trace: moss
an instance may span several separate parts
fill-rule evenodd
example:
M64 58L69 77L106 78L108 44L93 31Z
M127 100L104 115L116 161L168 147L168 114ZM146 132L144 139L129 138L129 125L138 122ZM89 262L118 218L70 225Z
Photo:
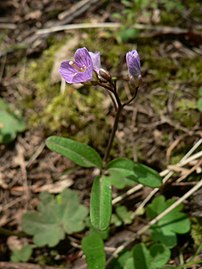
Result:
M28 116L28 123L30 128L41 126L49 134L53 132L57 132L73 138L81 129L87 129L92 121L105 124L105 115L103 111L102 103L105 97L102 91L94 88L86 87L82 87L79 89L75 89L73 85L66 85L66 89L64 93L60 93L60 83L51 85L50 80L50 76L56 53L66 40L61 41L63 42L55 42L51 41L51 45L38 60L33 60L29 62L26 72L26 78L27 82L33 89L33 96L30 95L25 97L22 103L23 107L29 110L27 114ZM80 136L79 140L84 141L88 141L90 136L89 134L87 139L87 131L82 133L80 131ZM94 137L98 136L100 129L103 129L103 125L98 128L95 127L96 133Z
M52 39L49 43L50 47L45 51L39 60L29 62L26 77L34 92L33 97L27 96L24 104L29 111L29 122L30 126L41 126L50 132L56 132L61 133L70 137L74 137L81 141L96 145L103 152L111 128L107 122L102 103L105 97L102 92L102 90L88 87L83 87L77 90L71 85L67 85L65 93L60 93L60 84L51 85L49 79L56 52L67 40L59 41ZM200 75L202 67L202 60L197 57L190 59L185 57L174 59L168 56L163 57L159 56L159 39L150 40L136 37L135 42L138 42L138 49L141 57L143 74L146 88L146 95L138 95L139 101L143 106L148 104L148 100L156 115L159 116L167 112L167 103L170 97L173 96L172 103L174 110L170 112L169 118L179 122L185 126L190 127L194 126L199 117L199 113L194 108L197 96L197 92L202 79ZM134 48L134 43L117 43L115 37L117 32L109 30L102 31L93 29L82 31L82 37L79 46L81 47L85 46L91 51L100 51L102 56L102 66L111 72L113 75L122 76L123 72L127 73L127 68L125 62L125 53ZM126 148L124 150L127 155L132 155L131 150ZM165 135L164 140L166 144L170 138ZM121 147L115 143L114 147L116 151ZM140 150L138 153L142 159ZM111 154L115 155L115 151Z
M195 218L197 217L193 218L192 219L191 234L192 237L195 245L198 246L200 246L202 241L202 219L200 218Z

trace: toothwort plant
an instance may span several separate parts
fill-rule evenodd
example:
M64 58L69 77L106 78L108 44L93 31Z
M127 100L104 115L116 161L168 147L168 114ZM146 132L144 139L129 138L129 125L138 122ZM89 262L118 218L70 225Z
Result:
M113 142L118 125L121 113L125 106L130 104L135 99L142 80L141 73L141 67L139 53L135 50L129 51L126 55L126 61L128 69L128 81L133 96L128 100L121 100L117 86L117 80L106 70L102 68L99 51L94 53L89 51L85 48L80 48L75 51L74 59L62 62L59 71L63 79L69 84L80 83L87 85L100 86L108 93L112 101L115 111L115 117L114 122L105 151L102 158L94 149L89 146L67 138L52 136L47 139L46 143L48 148L68 158L78 165L85 167L94 167L99 169L99 175L94 179L91 192L90 207L90 218L94 231L102 231L107 229L110 224L112 208L112 191L111 187L114 181L124 181L126 178L143 185L155 188L160 186L161 182L161 178L157 172L150 168L142 164L138 163L126 158L119 158L108 161ZM95 257L89 257L92 253L84 250L88 249L89 244L100 243L100 247L104 250L102 241L97 234L93 236L91 235L82 243L89 268L101 268L105 268L105 258L99 260L98 267L95 267ZM93 265L90 267L90 261L93 261Z

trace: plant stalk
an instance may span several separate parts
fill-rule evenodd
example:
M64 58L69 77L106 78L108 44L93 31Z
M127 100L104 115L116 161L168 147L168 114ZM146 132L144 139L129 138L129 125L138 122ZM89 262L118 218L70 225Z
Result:
M113 142L117 128L118 128L118 124L119 120L123 107L121 106L119 106L117 110L116 115L113 126L112 131L109 138L106 150L104 155L103 162L106 163L109 156L110 151L112 147Z

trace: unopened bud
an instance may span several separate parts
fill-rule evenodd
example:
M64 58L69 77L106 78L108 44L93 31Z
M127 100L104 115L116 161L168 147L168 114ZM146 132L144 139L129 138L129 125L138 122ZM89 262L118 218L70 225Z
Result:
M106 82L111 81L111 74L107 71L101 68L99 70L98 77L102 82Z
M131 89L139 87L142 82L142 76L141 75L137 75L139 76L137 77L130 76L129 79L129 85Z

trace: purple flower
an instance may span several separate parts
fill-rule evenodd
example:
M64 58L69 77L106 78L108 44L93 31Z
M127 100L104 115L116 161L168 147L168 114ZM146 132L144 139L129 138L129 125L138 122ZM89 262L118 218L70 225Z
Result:
M141 73L140 58L138 52L135 50L131 50L133 51L129 51L126 55L126 60L128 68L129 74L129 75L134 78L139 78L141 77Z
M93 64L93 68L97 74L98 72L99 74L99 71L101 67L100 52L94 52L96 53L90 52L88 53L90 54Z
M71 84L74 83L81 83L86 82L91 80L93 75L93 63L92 59L88 51L85 47L83 48L77 49L74 56L74 60L69 60L62 62L59 71L61 75L65 80L66 82Z

